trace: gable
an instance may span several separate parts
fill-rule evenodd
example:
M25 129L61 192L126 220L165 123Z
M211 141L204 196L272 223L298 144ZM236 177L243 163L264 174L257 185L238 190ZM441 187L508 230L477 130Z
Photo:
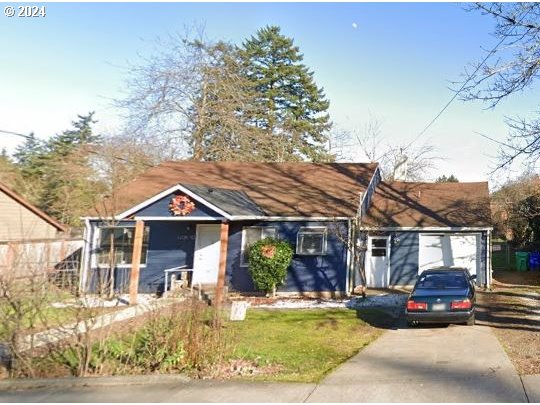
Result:
M224 217L201 202L196 200L182 192L175 191L170 193L154 202L150 203L150 204L134 213L133 216L138 217L168 217L173 218L176 216L171 212L169 207L173 198L176 196L183 196L188 198L196 207L189 213L185 215L180 215L175 217L196 218L220 218Z

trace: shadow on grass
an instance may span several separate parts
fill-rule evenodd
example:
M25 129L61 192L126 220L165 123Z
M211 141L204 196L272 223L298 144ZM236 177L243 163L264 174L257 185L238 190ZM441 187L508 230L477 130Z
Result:
M387 312L381 308L362 308L360 309L355 309L357 318L372 326L376 328L383 329L396 329L400 328L402 322L401 317L397 317Z

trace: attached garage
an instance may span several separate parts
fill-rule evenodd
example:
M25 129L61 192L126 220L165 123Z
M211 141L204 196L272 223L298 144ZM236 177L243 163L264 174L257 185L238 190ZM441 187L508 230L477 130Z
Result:
M419 246L418 273L428 269L432 269L438 267L458 267L468 269L471 274L477 275L480 279L484 279L481 275L482 250L481 247L482 239L480 233L458 234L419 234Z
M466 268L477 277L476 285L489 287L491 277L490 254L490 240L492 228L488 186L486 182L476 183L441 183L381 182L377 187L363 224L366 233L364 245L366 249L364 264L366 272L366 283L368 287L411 287L416 281L418 274L424 270L445 266Z

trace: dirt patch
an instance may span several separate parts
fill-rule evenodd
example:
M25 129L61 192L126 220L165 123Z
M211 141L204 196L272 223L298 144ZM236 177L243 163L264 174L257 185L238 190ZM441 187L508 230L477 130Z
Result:
M512 271L494 271L493 276L493 286L501 288L526 287L535 288L540 290L540 271L528 271L524 272Z
M540 283L536 279L537 274L513 272L497 272L493 291L478 292L477 305L477 324L491 326L494 332L507 352L514 365L520 374L540 374Z

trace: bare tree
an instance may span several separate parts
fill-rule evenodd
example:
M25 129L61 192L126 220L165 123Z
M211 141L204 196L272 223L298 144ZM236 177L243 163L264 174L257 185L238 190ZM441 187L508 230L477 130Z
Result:
M194 34L176 35L157 43L157 52L149 58L143 59L139 65L131 66L127 83L128 94L126 98L117 101L117 105L126 109L129 131L161 150L161 159L186 158L197 160L226 160L239 159L256 160L261 148L273 146L262 143L264 139L257 128L244 124L253 105L254 90L243 74L236 47L224 42L210 43L201 31Z
M526 89L533 86L540 73L540 3L476 3L468 8L469 11L478 11L493 18L495 22L494 36L500 40L493 49L489 50L483 60L466 69L461 96L463 100L478 100L488 103L490 108L494 108L505 98L522 92ZM540 118L527 119L522 117L507 118L509 133L505 142L498 142L500 146L498 161L495 170L507 168L517 161L522 160L525 165L535 168L540 154Z
M348 144L344 142L343 144L348 150L359 152L362 157L354 156L349 152L345 159L356 161L366 159L371 162L378 162L383 176L384 180L389 181L399 180L416 181L421 181L426 179L432 170L436 168L438 160L442 159L435 154L435 147L428 142L419 145L414 142L410 143L396 143L387 141L382 133L382 124L380 120L375 117L371 116L364 125L363 132L356 131L348 132Z
M515 180L509 181L491 195L492 205L492 214L495 227L495 232L500 236L519 244L525 244L531 242L538 242L540 238L539 228L540 222L540 181L538 175L531 173L526 173Z

